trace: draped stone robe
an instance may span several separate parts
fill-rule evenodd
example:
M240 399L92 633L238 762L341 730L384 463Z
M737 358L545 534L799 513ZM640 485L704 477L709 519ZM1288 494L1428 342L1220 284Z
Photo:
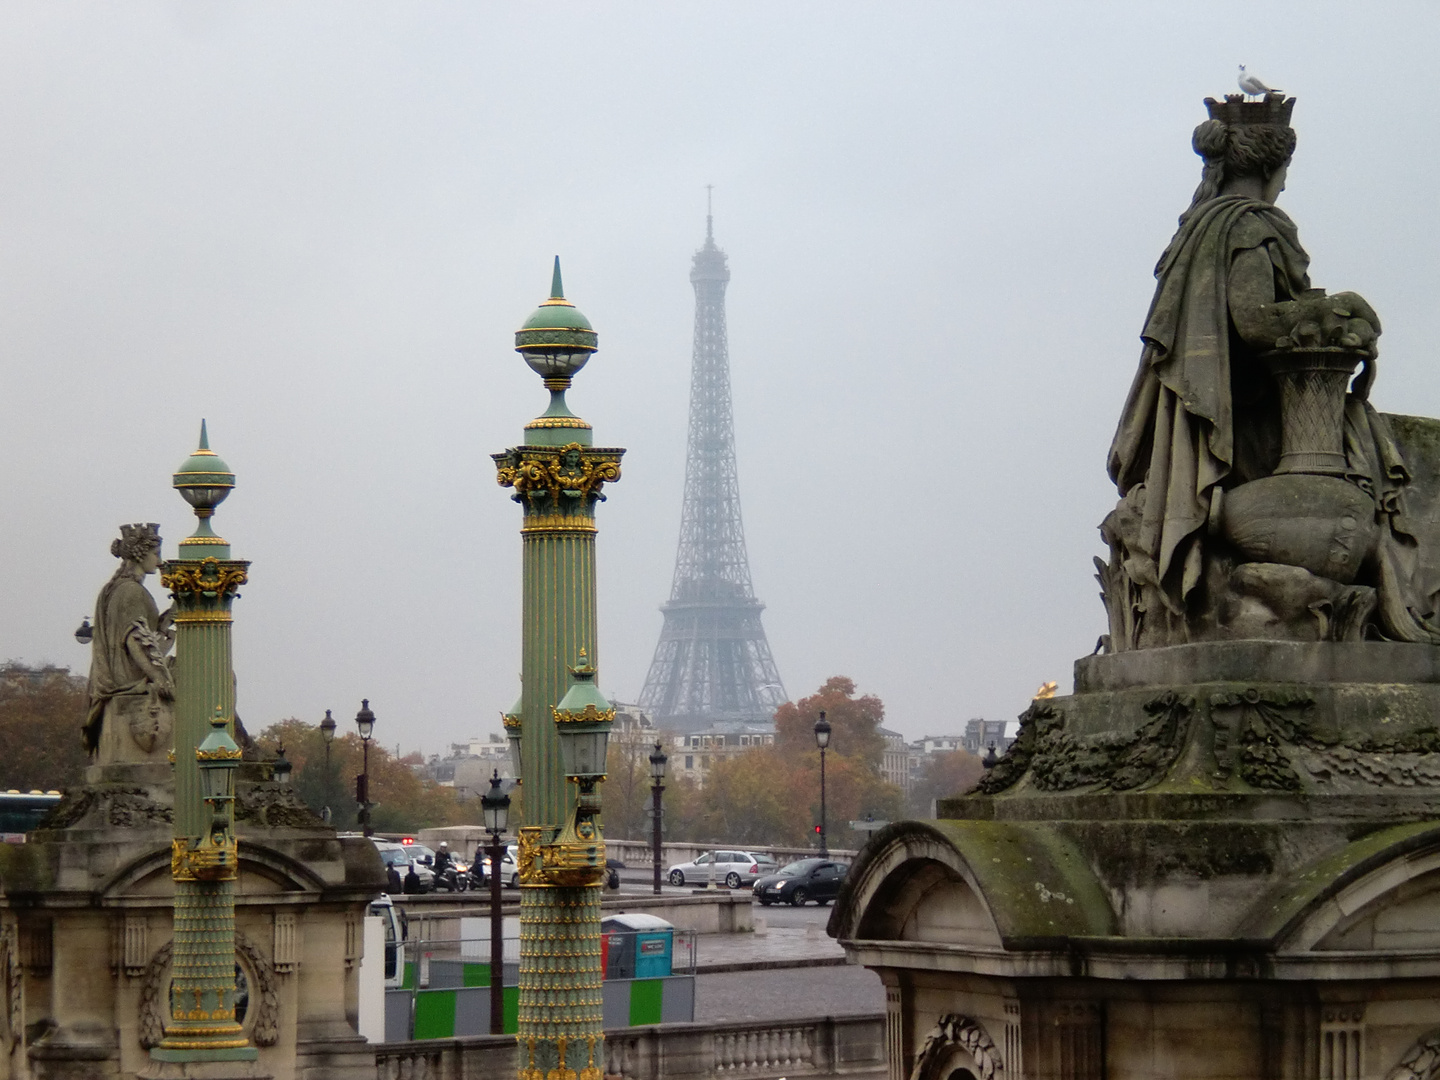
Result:
M1215 487L1227 488L1273 473L1280 451L1280 404L1273 380L1235 328L1230 305L1231 266L1240 253L1262 248L1273 267L1274 293L1263 302L1298 300L1310 290L1307 255L1288 216L1272 204L1238 195L1222 195L1200 205L1184 221L1156 266L1157 286L1142 334L1142 356L1109 453L1109 473L1122 496L1143 485L1144 500L1139 533L1125 569L1138 584L1153 586L1172 614L1186 616L1188 599L1203 579L1207 522ZM1384 419L1358 394L1347 397L1345 444L1351 479L1374 497L1383 528L1376 583L1385 636L1410 641L1436 641L1436 631L1426 624L1432 603L1410 593L1415 541L1403 523L1403 489L1410 477Z

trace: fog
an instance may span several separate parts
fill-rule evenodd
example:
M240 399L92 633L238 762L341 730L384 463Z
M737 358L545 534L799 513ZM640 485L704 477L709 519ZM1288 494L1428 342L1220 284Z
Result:
M287 716L349 719L368 696L383 743L427 750L492 730L519 689L520 510L496 484L490 454L515 444L548 395L513 350L513 331L548 291L551 258L561 255L568 294L600 332L600 349L568 396L602 444L628 447L623 477L599 509L600 681L611 698L635 700L653 655L673 567L682 492L693 305L689 258L704 238L705 186L713 183L716 240L730 255L729 329L740 484L753 580L778 668L793 699L840 673L886 702L889 726L910 736L959 730L967 717L1014 718L1044 679L1062 683L1106 627L1091 564L1114 493L1103 463L1138 351L1154 266L1200 176L1189 141L1206 97L1233 91L1237 63L1297 97L1298 149L1281 205L1297 220L1318 286L1362 292L1385 322L1375 403L1387 411L1440 414L1440 371L1432 360L1440 243L1433 132L1440 128L1437 10L1432 4L707 4L51 3L0 8L0 496L5 512L0 657L88 667L72 634L115 566L108 549L119 522L160 521L169 556L194 519L169 482L207 417L212 446L239 475L215 527L253 567L234 616L241 713L252 731Z

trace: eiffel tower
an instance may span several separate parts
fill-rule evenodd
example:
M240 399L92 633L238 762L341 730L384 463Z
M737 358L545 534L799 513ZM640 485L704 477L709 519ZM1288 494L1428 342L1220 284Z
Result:
M639 701L660 728L684 734L727 721L769 725L778 706L787 700L761 622L762 604L753 594L741 514L734 443L724 296L730 276L725 253L714 243L712 214L707 211L707 234L703 247L695 254L690 278L696 294L695 324L686 473L679 544L670 600L662 606L665 622Z

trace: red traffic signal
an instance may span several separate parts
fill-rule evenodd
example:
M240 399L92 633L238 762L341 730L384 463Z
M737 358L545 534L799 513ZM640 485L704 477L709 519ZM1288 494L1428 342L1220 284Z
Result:
M817 834L821 833L822 829L820 825L816 824L814 827L814 832Z

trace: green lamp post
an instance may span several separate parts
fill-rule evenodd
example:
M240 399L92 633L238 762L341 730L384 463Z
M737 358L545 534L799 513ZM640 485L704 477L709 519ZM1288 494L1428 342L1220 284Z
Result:
M605 743L614 712L595 685L597 644L594 511L604 485L619 480L622 449L593 447L591 426L571 412L564 397L573 377L597 349L597 336L584 316L564 296L557 256L550 296L516 333L516 348L552 394L548 409L525 427L524 444L495 455L498 481L522 507L522 695L505 719L518 761L524 826L518 831L521 890L521 945L518 1031L520 1080L601 1080L604 1071L600 947L600 911L605 859L596 786L604 774Z
M234 694L230 607L247 578L248 562L231 559L229 544L210 527L213 513L234 487L235 476L209 448L206 428L202 420L199 448L181 465L172 482L200 518L195 533L180 542L178 557L161 565L162 582L175 600L175 807L171 865L174 882L174 938L169 1017L161 1043L150 1051L153 1060L172 1062L250 1061L258 1056L235 1017L235 974L234 890L238 874L238 851L234 828L235 773L242 753L233 738Z

